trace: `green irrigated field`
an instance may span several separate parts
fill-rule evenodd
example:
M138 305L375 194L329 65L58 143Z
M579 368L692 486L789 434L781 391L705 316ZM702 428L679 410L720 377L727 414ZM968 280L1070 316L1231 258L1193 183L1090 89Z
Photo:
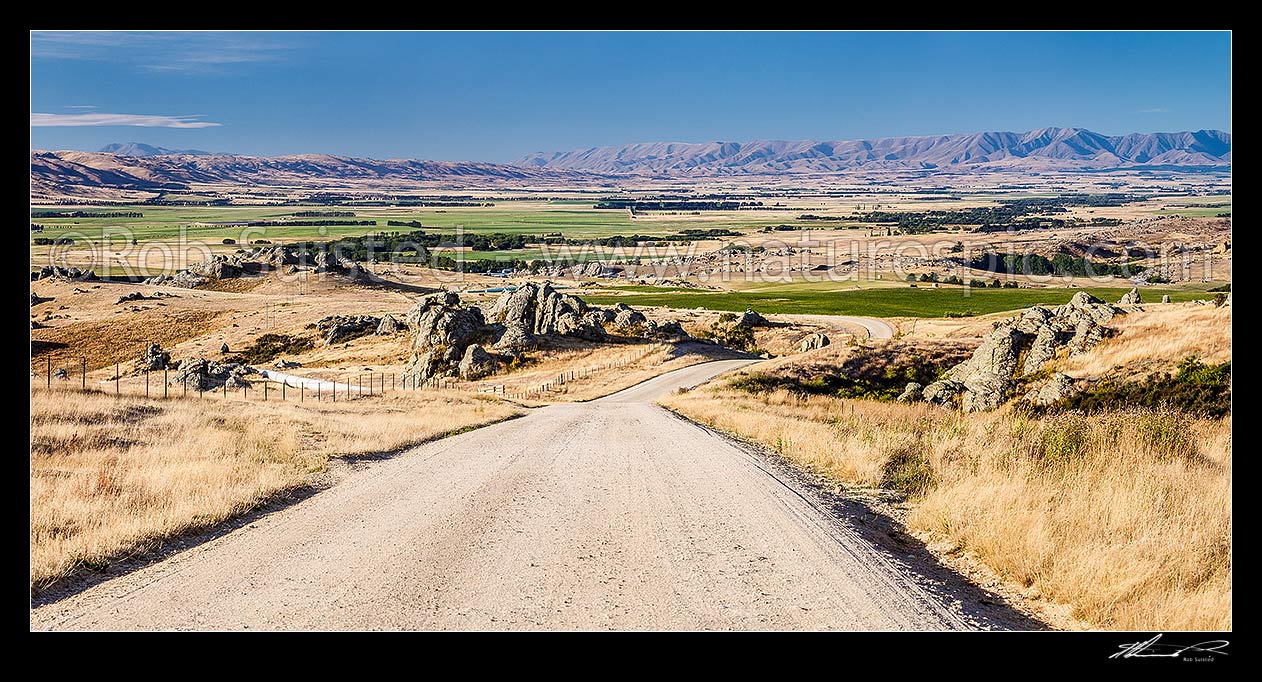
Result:
M824 314L888 317L943 317L949 314L984 314L1018 309L1038 304L1058 305L1066 303L1077 291L1086 291L1106 301L1117 301L1129 288L1033 289L976 289L960 287L927 288L887 287L872 289L846 289L803 284L730 292L699 291L690 289L646 286L615 287L584 294L584 300L597 305L611 305L620 301L637 306L658 306L685 309L703 307L707 309L739 312L751 307L761 313ZM1202 289L1182 288L1145 288L1140 293L1151 301L1159 301L1162 294L1169 294L1174 302L1213 297Z
M699 214L655 215L634 220L623 210L591 209L592 202L513 201L485 207L412 208L408 207L320 207L302 206L276 207L62 206L38 207L32 210L116 212L138 211L144 214L139 218L32 218L32 222L45 226L44 237L71 236L78 241L95 243L107 238L146 241L164 241L181 238L215 243L227 238L242 240L264 239L281 241L333 239L382 231L410 231L411 227L387 226L387 221L420 221L425 228L448 233L458 229L478 233L538 234L561 233L570 238L592 238L616 235L665 235L691 228L725 228L737 231L754 231L766 225L793 224L797 213L790 211L706 211ZM379 225L294 226L247 227L214 223L285 219L298 220L376 220ZM353 211L356 217L296 218L294 213L309 210Z

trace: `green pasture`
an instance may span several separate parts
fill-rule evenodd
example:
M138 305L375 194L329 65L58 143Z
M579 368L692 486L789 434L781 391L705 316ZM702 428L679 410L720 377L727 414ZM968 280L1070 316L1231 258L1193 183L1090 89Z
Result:
M216 243L227 237L239 241L261 239L280 241L326 240L381 231L407 231L413 228L386 225L386 221L420 221L426 229L450 233L458 228L475 233L560 233L571 238L593 238L623 234L666 235L690 228L725 228L737 231L756 231L766 225L793 224L797 213L790 211L706 211L699 214L659 215L632 221L626 211L589 208L593 202L531 202L529 206L507 201L492 207L399 208L383 207L270 207L70 206L38 207L32 210L119 212L138 211L144 214L141 218L32 218L32 222L46 226L45 233L31 236L72 236L78 242L97 243L104 240L164 241L183 238ZM284 219L305 220L377 220L380 225L294 226L245 227L213 223ZM308 210L352 210L356 217L296 218L293 213Z
M707 309L739 312L751 307L761 313L826 314L883 317L943 317L949 314L971 313L979 315L1018 309L1038 304L1057 305L1066 303L1077 291L1086 291L1106 301L1115 301L1130 289L1117 287L1066 289L986 289L951 286L860 289L835 287L825 284L803 284L730 292L701 291L683 288L643 286L613 287L584 294L584 299L595 305L610 305L620 302L638 306L658 306L685 309L703 307ZM1141 289L1142 297L1157 302L1163 294L1169 294L1174 302L1213 297L1205 291L1201 288L1182 287L1176 288L1154 287Z

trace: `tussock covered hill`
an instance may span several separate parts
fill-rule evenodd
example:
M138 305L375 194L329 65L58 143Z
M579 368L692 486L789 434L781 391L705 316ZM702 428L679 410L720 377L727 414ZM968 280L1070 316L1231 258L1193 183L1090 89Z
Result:
M73 185L138 189L180 188L190 183L227 183L253 185L303 185L342 181L373 181L385 185L429 181L462 180L509 181L522 183L594 179L591 173L558 169L537 169L491 163L426 161L402 159L383 160L316 154L269 157L233 155L178 154L138 156L78 151L32 151L31 156L31 181L35 188L58 189Z

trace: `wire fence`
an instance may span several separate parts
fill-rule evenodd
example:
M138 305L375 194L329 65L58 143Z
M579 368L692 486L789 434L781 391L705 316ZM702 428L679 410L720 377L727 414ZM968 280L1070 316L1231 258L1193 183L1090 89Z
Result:
M655 345L646 347L635 354L592 365L563 370L547 381L510 390L506 381L467 381L451 377L432 377L425 379L403 373L368 371L336 379L305 377L272 370L260 370L252 374L215 376L172 369L135 368L136 363L113 362L112 373L103 378L88 375L111 366L89 370L88 355L52 351L44 354L43 372L32 371L32 388L69 388L153 399L193 398L252 401L314 402L356 400L367 397L423 391L459 391L468 393L497 395L510 400L537 400L568 391L568 385L602 373L635 365L659 348Z

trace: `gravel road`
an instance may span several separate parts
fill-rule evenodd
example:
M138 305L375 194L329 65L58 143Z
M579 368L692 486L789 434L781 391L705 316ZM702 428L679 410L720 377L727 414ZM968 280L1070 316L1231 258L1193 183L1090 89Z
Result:
M553 405L516 419L419 447L355 471L334 487L182 553L31 611L32 629L142 630L435 629L952 629L966 626L883 551L865 540L843 519L824 511L744 448L653 405L651 401L681 385L695 385L749 362L733 359L684 368L591 403Z
M875 339L887 339L893 337L896 330L892 325L882 319L869 317L834 315L810 314L780 314L775 317L783 319L814 324L849 326L858 326L867 331L868 338Z

